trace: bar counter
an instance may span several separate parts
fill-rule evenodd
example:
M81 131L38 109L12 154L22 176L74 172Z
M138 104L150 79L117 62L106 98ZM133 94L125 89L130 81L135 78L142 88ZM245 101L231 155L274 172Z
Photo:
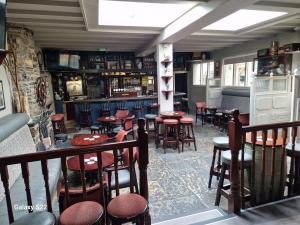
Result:
M83 110L83 107L87 107L91 110L91 114L92 124L96 124L96 120L100 115L100 111L104 104L108 103L111 110L111 115L115 115L117 104L124 101L125 107L129 110L130 116L132 113L132 109L138 101L142 102L143 108L143 114L148 113L148 105L159 98L154 95L151 96L126 97L111 98L91 99L79 99L67 101L62 101L66 106L66 113L68 118L70 119L74 117L77 126L79 127L80 121L80 111ZM183 97L187 94L178 92L174 94L174 101L181 101L182 97ZM74 105L74 109L72 114L76 114L72 116L70 110L67 109L70 108L70 105Z

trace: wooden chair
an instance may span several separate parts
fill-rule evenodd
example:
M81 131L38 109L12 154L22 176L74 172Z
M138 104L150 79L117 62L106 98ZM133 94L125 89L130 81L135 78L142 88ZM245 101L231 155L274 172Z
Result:
M79 109L80 107L79 112L79 117L80 121L79 122L80 128L85 127L90 127L92 122L91 111L90 104L86 103L82 103L81 105L80 103Z
M205 111L206 103L204 102L198 102L195 104L196 108L196 123L197 125L198 116L201 120L202 122L202 126L204 124L205 116Z

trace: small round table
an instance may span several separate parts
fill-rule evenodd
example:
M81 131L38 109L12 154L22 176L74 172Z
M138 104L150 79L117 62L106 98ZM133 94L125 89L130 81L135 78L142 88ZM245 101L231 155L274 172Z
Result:
M108 133L112 133L112 123L114 123L119 119L114 116L102 116L104 117L100 117L96 119L97 121L98 122L103 123L104 127L105 125Z
M100 144L105 142L109 139L107 135L103 134L77 134L79 135L75 135L74 138L69 141L70 144L74 146L84 146L89 145Z
M179 120L181 118L185 115L185 112L179 111L168 111L164 112L161 112L160 115L162 119L175 119Z

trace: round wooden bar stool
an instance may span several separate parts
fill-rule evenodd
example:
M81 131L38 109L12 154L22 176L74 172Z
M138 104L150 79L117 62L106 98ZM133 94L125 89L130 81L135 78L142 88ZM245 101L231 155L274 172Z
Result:
M159 116L158 115L155 119L155 140L156 148L158 148L158 144L159 146L161 139L162 141L164 137L164 133L161 132L163 124L163 119Z
M54 215L54 214L51 213L46 211L42 211L40 212L39 211L35 212L29 213L14 221L11 225L22 225L26 224L35 225L55 225L56 223L56 219Z
M53 114L55 115L51 115L50 118L52 123L54 134L54 135L59 134L65 133L66 131L64 121L64 114Z
M148 203L141 195L133 193L129 193L127 194L119 195L110 201L107 207L107 212L112 223L112 225L118 225L129 222L134 222L138 225L144 225L144 218L146 214L148 211Z
M174 104L174 111L182 111L182 103L179 101L175 101L177 102L174 102L173 106Z
M179 121L176 119L165 119L164 121L163 119L164 129L164 134L163 143L164 153L166 153L166 146L171 144L175 144L176 148L178 148L178 153L180 153L179 144Z
M155 131L155 120L157 116L156 114L147 114L145 115L146 123L146 129L148 133L152 132L153 134ZM154 128L151 129L150 127L152 124Z
M222 151L230 150L229 149L229 138L227 137L216 137L214 138L213 139L213 143L214 147L213 150L213 156L210 170L209 179L208 188L211 188L212 177L216 175L218 179L220 175L221 165L221 155ZM218 153L218 158L217 165L215 168L215 162L216 156Z
M228 198L228 196L225 191L230 189L230 185L228 185L224 186L224 179L230 177L226 177L226 171L230 171L231 157L231 151L224 151L221 156L222 164L221 170L220 177L218 184L217 192L215 202L215 206L219 206L220 202L221 196L222 195L227 198ZM250 187L251 177L251 169L252 157L250 154L246 153L244 153L244 159L243 168L247 170L248 174L248 181ZM242 154L240 150L238 158L239 162L239 168L242 162L241 159ZM241 201L244 202L244 200Z
M180 121L180 127L182 131L182 137L181 135L180 140L182 143L182 153L184 150L184 144L187 143L190 145L191 141L192 142L194 143L195 151L197 151L196 142L193 127L193 119L191 118L187 118L181 118Z
M59 219L60 225L100 225L102 218L103 212L103 208L99 203L92 201L84 201L72 205L63 211Z

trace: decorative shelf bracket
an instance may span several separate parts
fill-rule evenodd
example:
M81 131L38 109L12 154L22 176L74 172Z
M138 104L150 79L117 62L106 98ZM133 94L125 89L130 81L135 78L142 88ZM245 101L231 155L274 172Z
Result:
M173 91L171 90L162 90L162 94L163 92L165 96L168 101L169 94Z

